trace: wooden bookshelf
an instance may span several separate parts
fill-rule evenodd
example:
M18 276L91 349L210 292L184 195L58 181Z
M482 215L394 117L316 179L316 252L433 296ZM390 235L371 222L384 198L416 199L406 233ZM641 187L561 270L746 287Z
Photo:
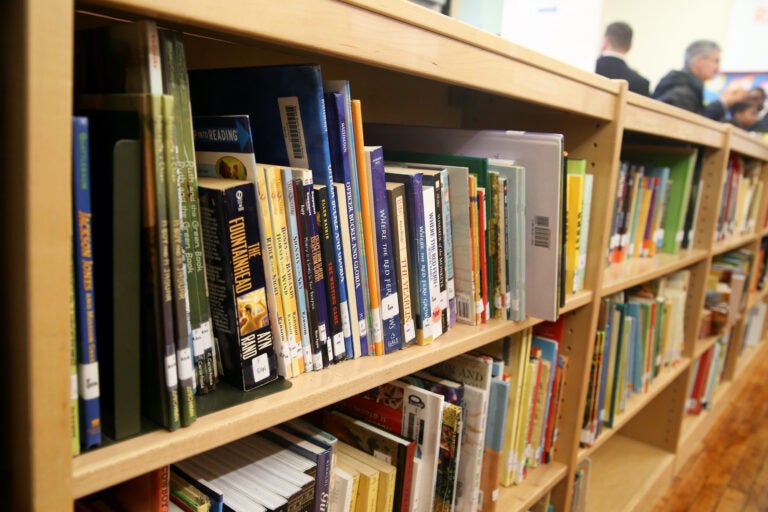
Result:
M70 221L71 132L74 30L90 24L152 17L162 26L185 31L190 67L307 62L320 62L325 77L350 79L354 96L362 99L366 121L472 128L563 132L569 154L586 159L595 178L584 291L569 297L562 311L567 315L569 364L561 407L560 435L554 461L531 472L523 485L502 489L499 500L503 511L523 511L549 492L559 511L569 508L576 464L588 455L593 461L588 510L637 510L664 490L673 472L689 454L690 443L709 423L686 420L677 387L691 360L663 371L646 394L633 397L615 429L604 433L595 449L580 452L578 442L601 298L686 267L705 273L713 255L757 242L757 233L711 246L721 194L719 187L731 151L757 162L768 185L768 144L744 132L627 91L625 82L609 80L559 62L403 0L296 0L292 2L211 2L207 0L100 0L74 1L12 0L0 3L0 14L7 22L3 32L4 154L15 155L13 171L4 173L3 278L4 317L11 363L3 378L11 434L3 437L4 495L11 510L73 510L74 500L158 467L242 437L532 326L538 319L516 322L493 321L477 328L458 326L428 347L415 347L381 358L358 360L293 379L288 390L200 417L192 426L173 432L155 431L72 458L69 437ZM607 266L605 260L622 142L638 135L656 145L699 146L704 156L702 197L693 249ZM662 411L677 448L631 438L633 421L649 411ZM738 356L733 382L724 391L737 384L750 355ZM688 301L703 302L703 286L694 286ZM701 355L703 345L690 338L690 354ZM765 192L757 220L765 219ZM722 409L716 406L706 417L716 417ZM763 348L751 357L765 357Z

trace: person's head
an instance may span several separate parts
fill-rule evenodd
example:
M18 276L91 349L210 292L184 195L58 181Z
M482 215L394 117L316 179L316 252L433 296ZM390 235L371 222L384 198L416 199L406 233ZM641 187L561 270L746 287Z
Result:
M748 93L748 100L755 105L758 111L762 110L764 106L766 99L766 94L765 90L761 87L755 87L750 89Z
M691 71L698 78L703 81L713 78L719 70L720 52L719 44L709 40L699 40L692 43L686 48L685 55L685 67Z
M613 22L606 27L604 38L603 49L622 53L628 52L631 47L633 32L631 27L626 22Z
M741 101L733 104L730 109L731 118L734 124L742 128L747 129L757 122L758 118L758 110L754 103L750 101Z

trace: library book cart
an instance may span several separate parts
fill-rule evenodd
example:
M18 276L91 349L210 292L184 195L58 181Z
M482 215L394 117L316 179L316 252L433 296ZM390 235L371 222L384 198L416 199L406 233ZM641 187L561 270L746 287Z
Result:
M8 367L2 374L7 427L3 442L3 494L11 510L71 510L75 500L159 467L232 441L481 346L538 323L533 317L521 322L492 320L478 328L458 325L430 346L414 347L380 358L363 358L294 379L290 390L200 417L192 426L172 432L156 431L72 457L70 451L69 392L71 226L71 118L73 111L73 32L82 26L150 18L162 26L185 31L189 68L307 62L321 63L324 77L349 79L354 97L363 100L365 121L480 129L505 129L563 133L568 154L587 160L594 184L585 290L570 297L565 306L567 340L561 349L569 355L559 419L559 437L554 461L533 470L523 484L501 489L500 511L524 511L549 492L557 510L569 510L576 465L587 456L593 461L588 510L644 510L657 498L739 386L739 377L751 358L763 357L765 342L749 352L729 351L724 376L711 409L694 418L685 416L686 389L692 364L715 340L698 338L697 322L703 305L705 279L714 256L741 246L755 250L767 232L763 199L754 233L712 244L724 173L732 152L761 168L761 180L768 180L768 145L739 130L628 92L624 82L612 81L569 66L403 0L289 0L285 1L137 0L10 0L1 2L3 69L3 252L3 320ZM601 298L682 268L693 272L687 304L684 361L664 371L647 392L633 398L611 429L605 430L590 449L580 449L579 440ZM679 253L606 265L611 215L622 148L626 141L661 152L671 147L698 147L703 151L702 188L694 247ZM764 300L764 294L752 294L748 306ZM744 329L738 319L732 329Z

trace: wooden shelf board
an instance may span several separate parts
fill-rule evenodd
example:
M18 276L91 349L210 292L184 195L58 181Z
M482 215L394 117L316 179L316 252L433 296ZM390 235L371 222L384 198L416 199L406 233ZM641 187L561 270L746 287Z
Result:
M624 129L688 142L693 142L707 146L714 147L720 146L724 143L725 131L723 124L705 118L684 110L635 93L628 93L624 116Z
M703 353L713 346L716 341L723 335L718 333L718 335L710 336L703 338L697 339L694 349L693 360L699 359Z
M652 258L632 258L624 262L611 264L604 272L601 295L606 296L611 294L665 275L673 271L681 269L703 260L707 255L706 250L696 249L682 250L676 254L669 254L661 253Z
M227 40L260 41L289 48L293 51L306 51L392 70L507 97L521 99L528 103L609 120L614 117L620 89L617 83L562 63L472 27L460 21L401 2L376 2L317 0L295 0L285 7L268 9L255 2L223 2L211 3L206 0L170 0L159 3L153 0L87 0L77 5L96 11L116 12L129 16L149 16L178 28Z
M457 325L429 346L414 346L382 357L368 357L345 362L325 370L304 374L291 380L291 388L245 404L238 405L201 417L190 426L173 432L156 431L97 449L74 458L72 462L73 498L79 498L164 465L225 444L242 437L323 407L380 384L394 380L441 361L479 347L540 322L536 318L522 322L494 321L478 326Z
M732 133L730 141L730 146L732 150L737 152L743 156L754 158L764 161L768 161L768 148L762 135L758 135L736 128L732 128Z
M582 290L569 296L567 296L565 305L560 308L560 314L572 311L588 304L593 300L594 294L592 290Z
M675 455L672 453L627 437L619 435L614 437L598 451L592 455L592 465L587 496L587 508L590 512L647 510L648 504L655 502L655 494L663 493L672 478Z
M733 250L738 249L756 240L757 234L751 233L744 235L736 236L726 240L714 243L712 247L712 255L715 256Z
M527 510L560 482L568 473L567 465L554 461L547 464L534 468L527 476L522 484L508 487L501 487L497 504L497 510L508 512L525 511Z
M684 359L676 365L665 369L659 374L650 386L646 393L635 394L628 398L626 402L625 410L616 416L613 427L603 427L599 435L594 444L590 447L580 449L576 460L580 461L590 456L601 448L605 444L609 442L611 438L616 436L618 431L651 401L669 386L687 367L690 360Z

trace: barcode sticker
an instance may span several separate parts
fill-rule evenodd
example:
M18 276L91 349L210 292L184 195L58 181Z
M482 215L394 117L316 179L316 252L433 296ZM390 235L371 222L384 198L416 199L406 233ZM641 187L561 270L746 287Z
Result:
M252 368L255 382L258 382L266 378L268 378L270 373L269 368L269 360L266 354L262 354L252 359Z
M533 234L533 246L548 249L550 248L550 239L551 233L549 217L543 216L536 216L533 220L532 232Z
M456 294L456 301L457 319L465 322L474 323L474 315L472 311L472 300L467 295L463 294Z
M305 139L298 98L296 97L281 97L277 99L280 112L284 141L290 165L296 167L309 168L308 158L305 143Z

